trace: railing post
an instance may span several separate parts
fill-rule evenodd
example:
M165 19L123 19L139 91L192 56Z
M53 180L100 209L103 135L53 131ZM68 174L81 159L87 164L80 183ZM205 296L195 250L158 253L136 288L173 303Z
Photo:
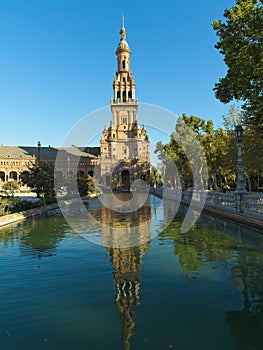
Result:
M217 205L218 207L219 203L219 196L220 194L219 193L215 193L215 205Z
M236 212L242 213L244 212L245 202L244 204L245 198L245 196L248 194L246 193L235 193L235 206Z
M239 193L235 193L235 208L236 212L240 212L240 206Z

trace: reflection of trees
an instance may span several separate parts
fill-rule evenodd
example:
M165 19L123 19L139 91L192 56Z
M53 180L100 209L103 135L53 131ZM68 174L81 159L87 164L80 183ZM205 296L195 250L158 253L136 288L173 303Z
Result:
M238 349L242 350L249 349L262 349L263 341L263 257L252 251L235 251L235 257L233 260L231 268L231 279L238 290L242 293L243 299L243 308L240 312L235 310L227 312L227 321L230 325L231 334L236 338L238 345Z
M29 223L28 229L24 230L23 231L20 241L20 250L22 254L27 255L32 255L39 258L47 256L54 255L58 244L62 239L64 235L64 222L62 218L52 217L43 217L45 218L32 219Z
M41 218L35 218L29 219L15 225L5 227L1 229L0 239L0 243L4 244L5 246L12 245L19 243L19 249L22 255L31 255L34 257L40 257L38 258L54 255L56 248L58 244L62 239L64 235L64 220L59 217L46 216Z
M127 248L106 248L107 253L110 257L114 271L114 278L116 293L115 301L118 308L120 317L122 330L121 329L123 350L127 350L130 349L130 338L134 335L135 331L134 309L139 305L139 291L141 280L140 268L144 251L145 251L149 245L145 244L140 246Z
M179 262L183 271L187 273L200 270L203 266L209 262L213 262L215 263L219 260L224 261L232 256L228 249L233 248L233 239L226 234L220 234L216 231L212 230L207 227L200 227L198 224L185 234L181 234L181 216L180 214L158 238L162 241L168 239L173 241L174 245L174 252L179 258Z
M216 264L221 262L226 269L230 272L230 285L239 291L243 299L243 306L242 310L233 310L226 313L226 320L230 327L231 334L236 338L239 350L256 349L262 349L263 339L263 255L259 253L262 251L263 243L263 236L256 232L230 222L220 220L209 216L203 215L195 226L185 234L181 234L181 223L185 213L183 209L178 214L175 219L165 231L159 236L159 240L163 243L168 241L172 241L174 245L174 252L178 257L182 269L187 275L193 272L200 271L203 266L213 263Z

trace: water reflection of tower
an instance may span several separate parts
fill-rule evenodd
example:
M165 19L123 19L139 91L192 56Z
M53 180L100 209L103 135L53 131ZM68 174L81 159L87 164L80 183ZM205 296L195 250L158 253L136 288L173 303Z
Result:
M101 221L102 225L102 243L105 247L107 254L111 260L114 271L114 281L116 292L115 302L118 308L121 322L121 329L123 350L130 350L130 340L135 331L135 325L134 310L139 304L139 290L141 283L140 267L141 267L143 253L148 248L148 243L151 239L151 220L152 210L148 200L144 205L134 212L128 213L122 213L115 211L103 206L98 211L93 213L97 220ZM120 237L130 237L136 235L136 239L131 241L139 242L136 246L118 247L117 243L121 242ZM116 196L119 199L127 199L128 194L120 194Z
M140 246L127 248L106 248L108 254L111 258L112 264L114 271L114 279L116 291L116 296L115 300L118 308L121 322L121 329L123 350L127 350L130 349L130 340L135 332L135 315L134 310L139 304L139 290L141 283L141 276L140 269L142 261L143 252L148 248L148 243Z
M101 228L102 232L101 237L101 242L104 247L122 247L139 246L151 240L151 226L152 210L149 198L146 201L139 209L129 212L125 212L126 205L133 196L131 193L122 194L110 194L106 201L107 206L105 205L96 210L90 210L90 212L94 217L97 220L102 223Z

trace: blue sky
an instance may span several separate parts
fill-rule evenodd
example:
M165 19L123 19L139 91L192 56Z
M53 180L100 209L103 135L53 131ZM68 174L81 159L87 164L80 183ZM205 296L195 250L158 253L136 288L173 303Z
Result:
M39 139L43 145L61 145L65 136L80 119L98 109L108 105L112 94L112 84L116 68L115 50L118 43L122 11L125 15L125 24L128 42L132 51L131 68L135 79L138 101L154 104L169 110L178 116L184 113L198 116L205 119L212 119L217 126L222 124L222 115L227 113L230 106L221 103L215 99L213 89L215 83L225 75L226 70L222 55L214 48L217 38L210 23L215 19L222 19L224 10L235 5L235 0L192 0L134 1L45 0L0 0L0 90L1 144L8 145L36 145ZM92 121L90 127L95 127Z

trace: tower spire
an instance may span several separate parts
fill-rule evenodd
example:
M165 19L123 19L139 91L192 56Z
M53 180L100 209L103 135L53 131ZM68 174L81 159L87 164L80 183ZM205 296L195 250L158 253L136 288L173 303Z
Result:
M112 115L111 125L108 130L104 130L100 142L101 146L100 171L102 186L108 188L125 189L130 190L131 182L137 179L142 179L149 183L150 175L150 143L146 129L141 129L137 118L138 104L135 92L135 83L130 66L131 51L126 39L126 30L124 27L124 15L122 15L122 26L120 30L120 39L117 48L115 52L117 57L117 68L113 83L113 90L114 96L110 103ZM140 167L135 169L134 162L137 158L140 162ZM125 294L127 293L125 288Z
M124 14L122 12L122 28L124 28Z

